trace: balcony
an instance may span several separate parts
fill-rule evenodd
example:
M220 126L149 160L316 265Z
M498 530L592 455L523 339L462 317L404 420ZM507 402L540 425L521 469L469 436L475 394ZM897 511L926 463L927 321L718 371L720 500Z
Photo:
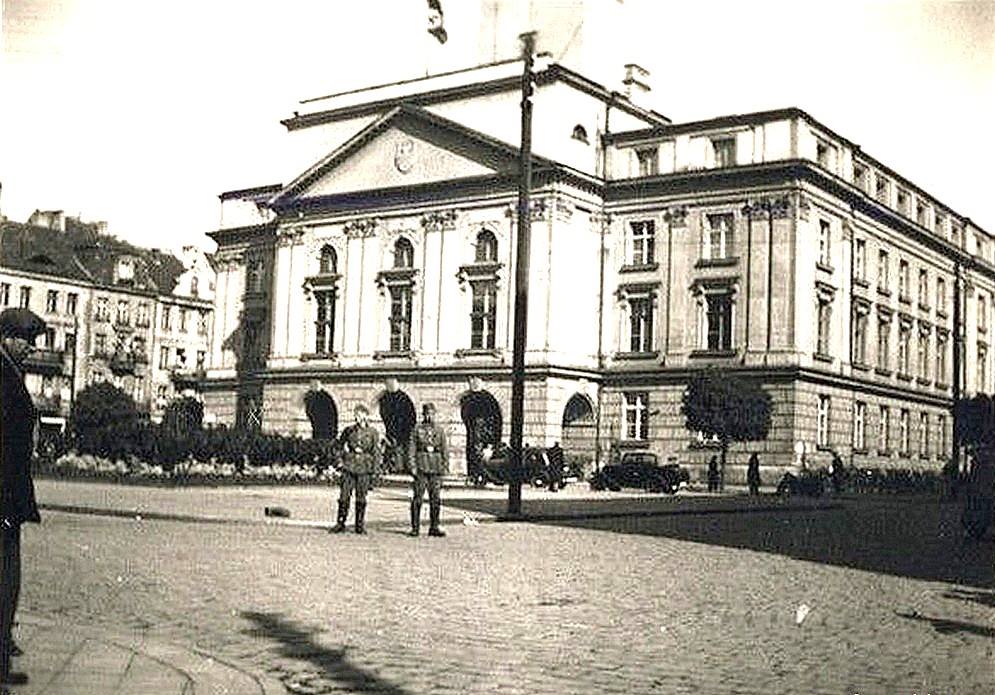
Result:
M118 352L109 358L109 366L112 372L116 375L135 374L136 368L136 362L135 357L130 353Z
M64 369L64 363L65 351L43 348L39 348L28 354L24 362L24 370L29 373L48 374L61 374Z
M197 387L206 377L206 370L203 366L197 367L190 367L177 365L172 368L170 374L173 381L178 387L184 386Z

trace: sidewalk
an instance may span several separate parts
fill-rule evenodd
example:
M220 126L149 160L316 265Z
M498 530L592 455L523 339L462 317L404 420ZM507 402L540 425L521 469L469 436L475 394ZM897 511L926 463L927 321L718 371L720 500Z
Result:
M26 685L0 686L0 693L15 695L78 695L84 693L114 693L118 695L147 695L151 693L170 695L272 695L285 693L283 686L272 679L255 675L232 664L164 642L147 640L139 633L111 633L39 619L29 613L20 613L15 638L25 655L13 659L14 671L28 673L30 680Z
M181 487L144 486L85 481L41 479L35 481L39 505L45 510L124 517L138 521L163 519L202 523L249 524L275 524L330 528L339 490L329 485ZM839 503L833 499L783 498L768 494L753 497L739 493L710 494L682 489L676 496L633 492L592 491L586 483L573 483L557 493L523 486L523 516L515 519L506 515L508 494L507 487L476 488L457 485L447 486L443 493L442 524L527 520L545 521L602 517L790 511L835 508ZM408 528L410 493L402 477L392 478L371 492L367 515L368 527L401 530ZM267 508L286 515L267 516Z

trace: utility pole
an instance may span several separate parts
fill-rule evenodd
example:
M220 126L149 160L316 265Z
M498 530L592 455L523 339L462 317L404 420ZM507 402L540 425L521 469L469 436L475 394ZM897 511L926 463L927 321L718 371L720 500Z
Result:
M521 85L521 117L520 172L518 193L514 321L510 443L512 474L509 486L508 513L511 517L521 515L521 492L524 467L523 444L524 389L525 372L524 357L526 348L531 218L530 211L530 195L532 183L532 158L531 154L533 75L534 55L536 32L526 32L519 37L522 41L523 69Z
M961 464L960 457L961 448L957 438L958 426L958 409L957 405L962 395L962 374L963 346L961 296L962 290L960 261L958 259L955 263L953 319L953 346L952 367L953 371L952 388L952 407L951 418L953 435L950 440L952 448L951 457L959 473Z

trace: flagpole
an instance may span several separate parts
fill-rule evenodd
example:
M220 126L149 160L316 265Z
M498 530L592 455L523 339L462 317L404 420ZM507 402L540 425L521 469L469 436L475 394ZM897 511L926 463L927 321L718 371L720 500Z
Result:
M521 34L523 63L521 112L520 173L518 195L513 352L510 447L512 459L512 474L509 486L508 516L520 516L522 512L521 495L524 466L523 451L524 387L525 373L524 356L526 348L531 218L530 220L530 195L532 183L532 161L531 150L532 128L533 58L536 35L535 31Z

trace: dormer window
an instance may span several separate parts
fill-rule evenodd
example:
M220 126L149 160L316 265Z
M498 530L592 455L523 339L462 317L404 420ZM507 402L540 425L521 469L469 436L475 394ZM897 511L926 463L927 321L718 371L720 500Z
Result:
M578 124L574 126L572 134L572 139L582 142L585 144L589 143L588 135L586 129L582 125Z
M908 214L909 199L909 195L904 189L898 189L896 197L896 207L898 211L904 214Z
M658 174L658 147L648 147L635 150L638 163L639 173L640 176L648 176Z
M735 166L736 162L736 142L734 137L721 137L712 139L713 158L714 166L719 168Z
M497 261L497 242L496 238L492 232L488 230L484 230L477 235L475 250L475 263L492 263Z
M403 237L397 240L394 246L394 263L393 267L399 269L413 267L414 251L411 242L407 239Z
M836 157L836 148L827 141L819 139L816 145L816 159L819 165L828 170L835 171Z
M921 201L917 201L916 206L916 220L918 224L924 227L927 226L928 210L927 206Z
M190 293L192 297L198 297L199 293L199 279L196 275L191 278L190 289Z
M879 175L876 179L875 188L875 196L877 200L883 203L887 203L889 195L889 181L884 177Z
M868 169L865 165L858 163L854 163L853 168L853 176L854 184L863 190L867 189L866 188L868 176Z
M132 284L134 281L134 261L130 258L122 258L118 260L116 268L116 282L122 284Z
M321 248L319 259L319 274L324 275L331 275L337 273L337 256L335 251L330 245L326 245Z

